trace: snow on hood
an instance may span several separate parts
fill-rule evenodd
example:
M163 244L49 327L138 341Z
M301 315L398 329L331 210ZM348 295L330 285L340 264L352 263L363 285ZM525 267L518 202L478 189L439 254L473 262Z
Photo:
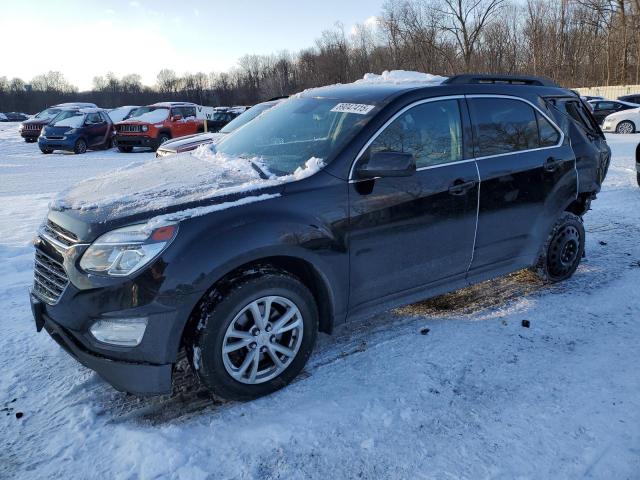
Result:
M126 119L127 122L131 121L136 122L154 123L163 121L168 117L169 113L169 109L165 108L159 108L148 112L147 112L139 116Z
M447 77L414 71L394 70L390 71L385 71L381 74L368 73L361 79L353 83L360 84L403 84L407 83L414 84L418 84L439 85L447 79Z
M108 209L107 217L113 218L123 214L130 215L157 210L210 199L221 196L253 191L303 179L319 171L325 165L321 159L311 158L301 167L291 174L278 177L274 175L267 179L262 178L247 159L235 158L212 152L204 145L193 152L158 158L143 164L133 164L104 175L85 180L59 194L49 205L54 210L89 210ZM253 161L260 164L260 160L256 157Z

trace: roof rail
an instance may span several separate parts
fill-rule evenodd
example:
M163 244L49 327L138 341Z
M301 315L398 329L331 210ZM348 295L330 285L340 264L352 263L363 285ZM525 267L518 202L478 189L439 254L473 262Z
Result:
M443 84L499 84L522 85L538 86L559 87L557 83L546 77L510 75L479 74L460 74L448 78Z

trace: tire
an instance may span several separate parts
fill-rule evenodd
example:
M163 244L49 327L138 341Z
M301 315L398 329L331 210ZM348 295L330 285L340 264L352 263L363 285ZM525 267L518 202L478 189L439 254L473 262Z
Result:
M171 138L168 134L164 133L158 137L158 142L154 149L155 152L159 147L160 146L171 139Z
M639 187L640 185L640 172L638 172L637 175L637 181Z
M40 148L41 152L44 154L50 154L54 151L52 149L46 148Z
M564 212L559 218L545 242L540 256L534 268L535 272L543 281L551 283L559 282L570 278L576 270L584 254L585 240L585 230L581 217L569 212Z
M73 150L75 154L82 154L86 153L87 149L87 144L85 140L81 138L76 141L76 142L74 146L74 150Z
M228 400L247 401L269 394L285 386L295 378L305 365L314 347L318 329L318 311L313 295L300 281L284 272L270 271L250 278L240 279L221 295L210 295L218 300L203 302L197 327L187 345L188 357L197 376L213 395ZM261 325L266 306L271 305L269 319L265 325ZM260 315L253 317L252 308L256 306ZM278 325L280 318L285 323ZM226 352L222 348L233 349ZM287 320L284 315L292 316ZM286 356L285 351L292 353Z
M626 120L621 122L616 126L616 133L621 134L630 134L635 133L635 126L633 122L631 121Z
M36 139L30 138L25 138L25 142L28 143L35 143L36 141Z
M130 153L133 151L133 147L129 146L124 146L118 145L117 148L120 152L125 153Z

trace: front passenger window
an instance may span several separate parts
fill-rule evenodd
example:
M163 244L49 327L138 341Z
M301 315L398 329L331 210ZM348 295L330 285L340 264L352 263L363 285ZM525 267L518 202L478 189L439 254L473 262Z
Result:
M394 151L414 154L417 168L425 167L458 161L462 159L462 132L460 114L457 100L442 100L422 104L412 108L393 121L373 142L370 147L370 152Z

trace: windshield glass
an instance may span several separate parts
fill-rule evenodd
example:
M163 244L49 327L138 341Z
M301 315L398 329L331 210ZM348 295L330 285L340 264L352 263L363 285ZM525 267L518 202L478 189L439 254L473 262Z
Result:
M56 116L60 111L60 109L50 108L38 113L35 117L35 118L44 119L50 119Z
M227 113L225 112L215 112L212 117L212 121L225 121L227 118Z
M56 127L67 127L78 128L83 125L84 118L84 114L77 111L63 111L57 116L52 120L52 125Z
M229 135L216 146L216 151L231 156L251 159L256 158L272 173L279 176L290 174L314 157L323 160L326 164L335 156L374 115L370 109L364 114L340 111L331 111L339 104L337 100L312 98L297 98L288 100L269 110L233 134Z
M152 107L146 106L134 109L125 119L126 120L131 119L139 121L154 122L162 121L168 117L169 113L169 107Z
M274 103L268 103L266 104L260 104L253 107L249 109L240 115L223 127L220 131L220 133L229 133L235 130L244 125L256 117L263 112L274 106Z

